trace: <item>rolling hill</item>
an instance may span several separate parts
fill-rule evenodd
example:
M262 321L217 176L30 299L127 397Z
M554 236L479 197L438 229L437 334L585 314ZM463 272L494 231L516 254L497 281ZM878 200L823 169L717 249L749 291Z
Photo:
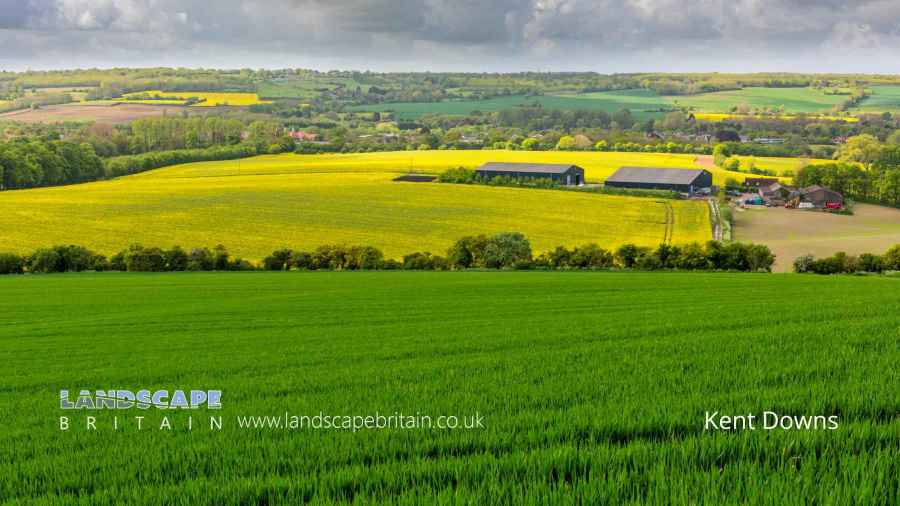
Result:
M279 247L312 248L325 244L368 244L381 248L390 257L425 250L441 254L458 238L471 234L521 231L529 237L537 253L559 246L595 242L610 249L628 241L649 246L659 244L670 230L673 242L705 241L712 236L705 202L660 200L564 191L427 183L399 183L391 180L412 167L429 172L461 165L478 165L482 160L537 159L541 161L568 160L585 165L590 178L603 178L626 159L633 164L679 165L690 159L683 156L651 155L495 152L447 152L304 156L300 155L264 156L246 160L187 164L103 182L0 193L0 227L9 232L0 241L0 250L27 252L39 247L61 243L85 245L108 256L135 242L147 245L192 247L225 244L232 253L256 261Z

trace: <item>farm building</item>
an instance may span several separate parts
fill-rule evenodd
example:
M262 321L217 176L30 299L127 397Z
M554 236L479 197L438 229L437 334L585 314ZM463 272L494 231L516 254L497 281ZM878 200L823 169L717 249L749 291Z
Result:
M640 189L671 190L691 194L699 190L712 187L712 173L702 169L691 170L687 169L675 169L640 167L622 167L605 181L605 185L609 187Z
M744 179L744 186L750 188L754 188L758 189L762 187L771 185L771 184L779 182L777 178L765 178L749 177Z
M806 208L831 209L839 209L843 207L843 195L826 187L815 185L797 190L790 195L788 205L792 207Z
M775 206L784 206L791 197L795 194L796 189L792 187L784 185L777 181L776 181L766 186L760 186L758 191L760 196L765 202Z
M476 176L483 178L490 178L504 176L515 178L544 178L551 179L561 184L571 186L578 186L584 184L584 169L575 165L567 164L514 163L494 162L488 162L476 169Z

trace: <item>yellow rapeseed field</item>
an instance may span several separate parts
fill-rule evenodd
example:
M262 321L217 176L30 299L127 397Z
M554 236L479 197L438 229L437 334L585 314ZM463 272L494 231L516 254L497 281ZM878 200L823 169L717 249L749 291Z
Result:
M272 102L260 100L256 93L220 92L204 92L200 91L196 92L175 92L155 90L125 94L124 97L128 103L141 103L161 105L182 105L189 98L195 97L204 99L204 101L192 105L198 107L214 107L218 105L241 106L247 106L259 104L267 104ZM165 97L175 97L179 100L128 100L128 97L138 96L145 95Z
M799 116L790 114L770 115L754 115L726 113L694 113L695 118L702 121L718 122L730 119L770 119L793 120ZM859 121L858 117L850 116L840 116L824 115L808 114L803 117L813 120L830 121L845 121L848 123L855 123Z
M272 174L295 173L300 166L305 172L408 172L412 171L437 174L449 168L458 167L474 168L488 161L509 162L574 163L585 169L587 182L601 182L622 166L638 166L693 169L699 168L696 155L686 154L605 152L541 152L494 150L457 150L433 151L407 151L376 153L309 155L298 157L263 157L255 160L266 160L262 163L244 161L244 170L260 174ZM223 169L220 162L194 164L150 172L136 177L202 176L220 174ZM758 168L780 172L795 168L799 160L795 158L771 158L755 157L754 162ZM715 184L723 184L726 178L741 180L752 175L703 166L712 172Z
M507 159L571 160L588 168L589 179L603 177L621 159L630 164L676 165L690 156L656 155L480 152L429 152L344 155L274 155L242 160L187 164L108 181L64 187L0 192L0 251L28 252L38 247L61 243L82 244L107 255L117 252L133 242L162 246L211 246L221 243L242 257L257 261L278 247L311 248L327 243L372 244L392 257L424 249L441 255L459 236L520 230L530 238L535 251L595 242L609 249L628 242L651 246L662 242L669 226L673 243L708 240L711 236L707 205L697 201L674 201L602 195L577 192L432 183L399 183L391 180L409 169L410 156L414 168L434 171L448 166L471 165L486 159Z

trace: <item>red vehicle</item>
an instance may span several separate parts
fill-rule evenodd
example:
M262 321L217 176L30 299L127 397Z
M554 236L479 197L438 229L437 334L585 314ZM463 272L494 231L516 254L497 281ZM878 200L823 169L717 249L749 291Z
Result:
M826 208L829 209L840 209L842 208L842 204L837 202L830 202L826 203Z

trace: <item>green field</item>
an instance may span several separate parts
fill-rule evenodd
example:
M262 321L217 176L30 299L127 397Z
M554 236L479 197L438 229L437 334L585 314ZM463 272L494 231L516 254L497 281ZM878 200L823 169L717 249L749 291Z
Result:
M684 155L628 155L616 153L537 153L506 151L436 151L333 155L280 155L222 162L207 162L177 166L113 180L71 186L0 192L0 251L30 252L37 248L59 243L83 245L109 256L136 242L146 245L196 247L224 244L232 253L255 261L284 246L309 250L325 244L363 244L378 247L391 259L422 250L442 255L459 237L516 230L525 234L538 254L560 245L575 246L594 242L611 249L627 242L656 247L669 234L675 243L710 240L711 236L707 203L602 195L581 192L431 183L398 183L391 180L412 169L434 172L462 165L473 167L490 160L565 160L585 166L589 178L604 177L628 160L636 164L679 166L693 159Z
M900 283L897 279L776 275L608 273L274 273L142 275L126 274L0 277L0 354L3 364L0 419L0 497L4 502L71 503L295 504L305 502L403 503L764 504L893 504L900 488L900 379L896 366L900 359ZM59 390L134 389L221 389L222 410L85 412L60 410ZM396 414L483 416L483 429L400 428L351 430L240 428L238 417ZM704 431L706 411L734 414L772 412L792 416L838 416L838 430ZM208 415L221 416L223 430L209 430ZM96 417L97 432L86 430L86 413ZM59 431L59 416L69 416L70 430ZM173 428L159 430L165 415ZM139 432L133 416L145 416Z
M350 78L338 78L334 77L311 80L290 80L275 82L264 82L257 85L257 92L261 98L278 99L278 98L309 99L317 98L322 94L322 90L333 90L339 87L352 91L358 87L364 92L368 92L370 85L358 82Z
M844 101L849 97L840 95L827 95L820 91L809 88L774 88L748 87L738 90L706 93L697 95L686 96L668 97L672 103L681 107L689 107L698 111L721 112L729 112L733 107L745 104L749 106L751 110L758 108L777 108L783 105L786 113L808 113L827 112Z
M414 119L429 113L451 115L468 115L475 111L488 112L519 107L526 105L538 104L547 109L604 111L612 114L624 108L628 108L637 119L662 116L661 110L671 109L671 105L652 91L642 90L625 90L623 91L601 92L579 95L511 96L477 100L461 100L438 102L387 103L351 107L350 110L363 111L394 112L401 119Z
M853 109L854 112L865 113L869 113L896 112L900 111L900 86L876 86L868 89L870 95L863 100L857 108Z

